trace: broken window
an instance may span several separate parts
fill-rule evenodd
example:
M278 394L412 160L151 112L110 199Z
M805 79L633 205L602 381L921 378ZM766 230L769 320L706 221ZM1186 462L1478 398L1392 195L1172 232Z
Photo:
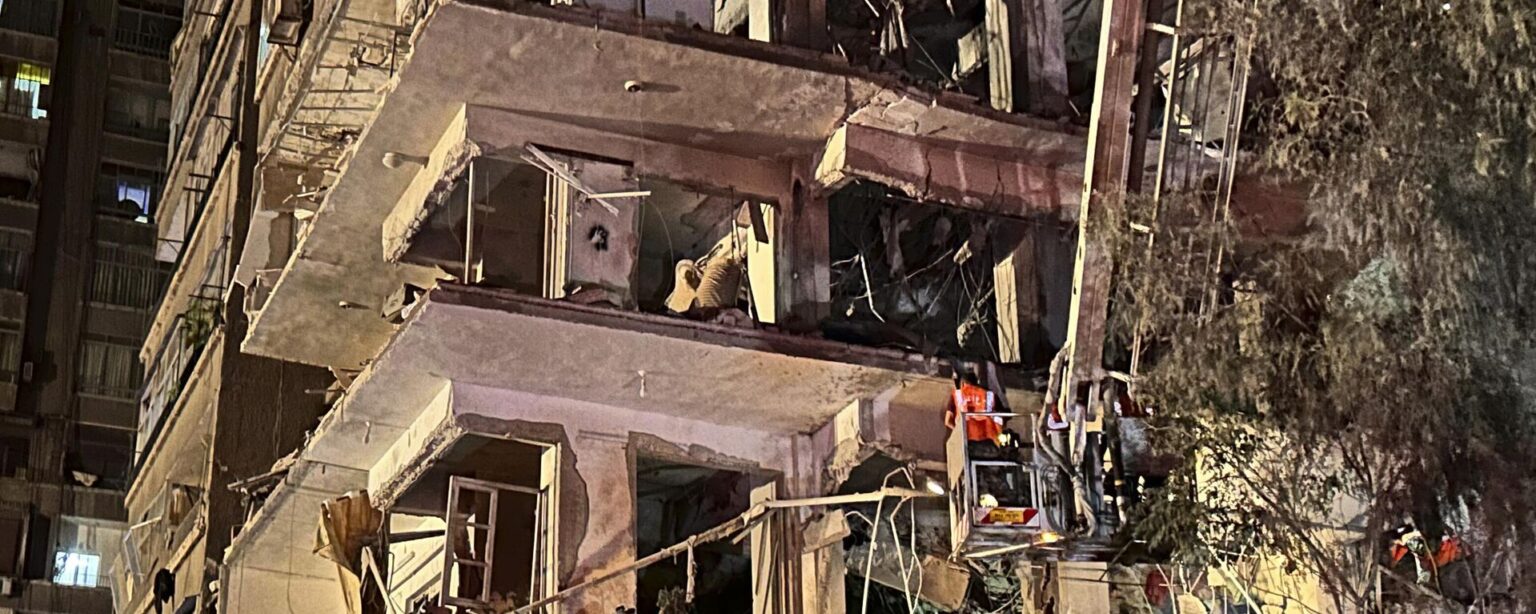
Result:
M741 324L774 321L774 254L770 237L772 206L758 201L700 193L660 180L642 180L642 188L650 194L639 203L643 214L639 283L640 308L646 311L682 315L695 319Z
M477 608L494 601L529 602L524 586L531 586L531 558L533 550L528 518L521 518L523 522L501 521L498 516L537 508L540 495L537 488L451 476L445 513L445 539L442 584L442 604ZM499 544L505 551L509 545L520 552L506 552L498 557L496 549ZM519 535L508 535L509 530L523 529Z
M752 485L750 476L744 473L644 456L636 460L636 555L642 559L747 512ZM661 561L637 571L637 609L642 612L675 611L684 604L688 589L692 587L692 612L753 612L752 562L745 545L720 540L697 545L693 551L694 576L691 585L688 578L688 556Z
M435 267L469 282L588 305L603 305L744 325L775 320L773 206L759 199L716 195L691 189L660 178L636 176L628 163L533 147L521 162L481 156L452 171L427 198L418 220L387 248L403 262Z
M388 599L403 607L421 600L478 611L505 606L520 607L552 593L557 572L550 528L556 525L553 486L558 451L555 447L469 435L452 443L444 455L400 496L388 511L390 566L387 591Z
M822 326L827 337L865 345L895 347L927 354L985 360L999 360L994 275L994 238L1024 223L917 201L878 184L857 181L829 198L830 248L832 263L832 315Z

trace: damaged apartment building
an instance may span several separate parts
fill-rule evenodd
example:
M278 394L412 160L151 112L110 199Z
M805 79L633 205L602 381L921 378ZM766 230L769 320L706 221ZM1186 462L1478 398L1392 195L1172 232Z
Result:
M807 0L529 2L524 0L190 0L172 60L176 131L158 229L175 274L140 356L147 366L124 558L117 576L126 612L840 612L1075 604L1072 611L1108 611L1115 538L1134 486L1156 484L1161 469L1136 441L1106 453L1105 422L1135 431L1138 418L1101 360L1109 264L1086 229L1090 213L1109 193L1197 186L1229 197L1238 187L1228 118L1241 114L1241 66L1230 46L1180 43L1177 2L974 0L964 2ZM1001 435L987 455L944 420L957 388L987 390Z

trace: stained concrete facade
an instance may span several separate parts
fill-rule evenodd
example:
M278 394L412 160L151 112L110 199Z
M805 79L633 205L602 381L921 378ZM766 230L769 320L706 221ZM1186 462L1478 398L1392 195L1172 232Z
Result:
M173 59L178 106L192 109L173 153L160 231L178 268L141 356L151 366L149 399L139 437L141 472L128 504L144 560L129 585L128 612L149 609L151 574L166 568L174 579L172 607L189 598L235 612L304 607L340 612L346 601L336 566L310 548L322 500L365 489L397 533L442 525L422 514L447 473L473 470L457 460L465 446L507 441L545 451L533 481L551 501L542 590L552 593L624 566L638 556L637 470L655 460L750 475L755 500L827 496L875 449L942 474L944 442L939 411L949 387L950 362L917 352L836 341L790 328L790 322L825 318L832 302L827 197L855 182L871 182L934 205L1052 225L1071 224L1085 138L1070 126L979 108L966 99L915 89L765 34L756 41L583 8L470 2L316 2L296 46L262 49L252 64L240 27L253 16L243 2L190 22ZM517 162L530 144L627 164L637 176L707 195L736 195L771 204L767 245L753 264L755 300L768 301L782 326L736 326L527 295L398 260L431 212L421 206L470 151ZM778 582L744 597L762 611L827 611L842 604L840 545L789 556L801 523L822 511L809 509L752 532L754 574ZM409 567L386 565L387 597L403 608L441 592L439 561L448 545L441 535L390 546L391 560L420 559ZM570 598L563 611L608 611L638 602L639 574L623 574ZM292 374L267 392L235 393L253 377L236 365L253 360ZM428 289L394 324L381 314L387 297L406 282ZM276 470L244 500L224 485L262 477L264 464ZM254 159L235 141L251 120L261 139ZM171 363L181 379L155 376L167 348L190 355ZM292 431L231 421L274 412ZM238 86L240 74L257 74L254 108ZM1043 306L1024 310L1025 327L1044 326ZM216 510L249 502L243 524ZM309 409L328 398L325 389L344 392L328 410ZM256 438L262 450L222 448ZM194 351L185 349L188 332L205 336ZM730 88L700 75L735 75ZM583 101L549 113L553 100Z
M652 603L647 574L628 567L663 543L647 498L694 483L648 473L650 466L718 478L751 491L723 506L741 515L808 498L759 519L736 541L750 568L740 596L753 612L838 612L845 606L843 546L827 496L849 493L877 455L920 475L943 477L950 466L941 413L956 366L1002 360L1018 431L1029 434L1042 401L1032 374L1065 342L1088 136L1076 123L1006 111L1030 106L925 88L830 53L826 2L756 2L715 13L694 5L543 4L513 0L322 0L310 4L230 2L188 24L173 57L177 108L191 109L175 142L166 190L175 202L158 221L176 272L141 355L152 371L138 442L142 470L127 503L144 544L127 611L150 610L152 575L164 568L174 581L173 601L226 612L327 611L412 611L461 598L504 609L582 585L543 611L602 612ZM949 333L986 340L987 355L946 352L879 315L866 271L864 296L843 289L850 270L921 274L892 249L835 262L846 218L870 193L887 218L863 224L900 242L903 215L936 225L954 242L932 266L973 267L988 290L968 304L991 315ZM677 260L721 228L745 236L746 309L706 316L657 309ZM489 561L520 584L485 600L476 586L504 585L493 570L449 558L485 555L484 508L455 509L454 484L490 485L517 514L492 525L529 535ZM341 564L315 553L322 506L359 492L384 520L345 542ZM585 258L633 267L609 287L565 283ZM634 227L578 227L600 208L628 208ZM991 69L1010 86L1025 79L996 54ZM623 187L589 190L577 166ZM163 348L189 353L162 378ZM541 280L528 291L504 280Z

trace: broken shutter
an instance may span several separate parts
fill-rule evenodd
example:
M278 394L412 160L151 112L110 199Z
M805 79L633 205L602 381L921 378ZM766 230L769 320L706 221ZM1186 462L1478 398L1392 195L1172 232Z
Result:
M745 249L749 288L753 315L758 322L769 324L778 322L776 282L777 278L775 248L777 229L775 225L777 217L771 205L749 202L744 205L751 213L752 232L747 233Z
M753 591L753 614L767 614L773 612L773 606L776 553L774 549L776 534L771 523L764 521L752 530L750 538ZM776 484L771 483L753 488L749 500L754 506L768 500L776 499Z
M637 207L624 203L615 206L588 194L636 192L639 181L633 177L629 166L548 153L547 158L555 167L548 176L546 194L546 256L545 295L550 298L563 298L577 291L607 292L610 301L625 307L633 303L632 281L636 266L639 244Z
M541 457L541 469L534 529L534 543L530 593L530 603L555 594L559 591L558 523L557 519L558 501L557 491L559 464L559 446L547 446ZM556 605L552 604L539 610L537 614L544 614L555 611Z
M959 553L963 551L973 525L970 486L966 428L957 419L957 427L950 430L946 443L946 463L948 475L948 487L951 524L950 531L953 553Z

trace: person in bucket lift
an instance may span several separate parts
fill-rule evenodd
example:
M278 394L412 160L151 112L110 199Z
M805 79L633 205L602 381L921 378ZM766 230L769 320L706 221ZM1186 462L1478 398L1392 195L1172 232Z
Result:
M969 451L972 457L994 459L1002 457L1006 448L1012 443L1013 435L1005 431L1003 418L974 415L997 411L996 394L982 386L977 375L973 372L962 373L957 370L954 376L954 389L947 400L945 410L945 425L947 429L955 429L961 413L967 414L965 426Z

